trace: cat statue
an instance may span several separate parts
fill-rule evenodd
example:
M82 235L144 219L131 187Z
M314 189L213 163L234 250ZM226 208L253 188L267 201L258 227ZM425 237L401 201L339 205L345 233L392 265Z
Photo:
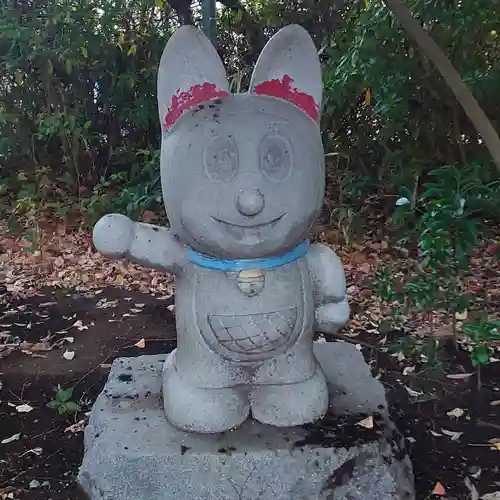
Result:
M344 268L338 256L326 245L309 243L308 236L323 203L325 184L325 162L319 123L323 87L320 64L315 46L307 31L297 25L289 25L275 34L265 46L255 66L248 93L231 94L223 63L208 38L194 26L182 26L171 36L162 55L158 76L158 106L162 131L161 154L161 178L163 198L171 227L167 228L136 222L120 214L106 215L96 223L92 236L96 249L109 259L126 259L150 267L164 270L176 276L175 298L177 347L165 361L162 377L163 404L167 422L181 430L202 433L219 433L239 426L250 416L263 423L284 428L320 420L327 412L329 399L326 379L313 353L313 332L337 332L349 319Z

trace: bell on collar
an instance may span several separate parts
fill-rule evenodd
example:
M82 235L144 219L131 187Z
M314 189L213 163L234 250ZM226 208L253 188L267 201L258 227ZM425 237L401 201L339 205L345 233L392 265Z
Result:
M264 272L260 269L249 269L240 271L236 278L238 287L240 291L244 294L248 296L255 296L261 293L264 287L265 277Z

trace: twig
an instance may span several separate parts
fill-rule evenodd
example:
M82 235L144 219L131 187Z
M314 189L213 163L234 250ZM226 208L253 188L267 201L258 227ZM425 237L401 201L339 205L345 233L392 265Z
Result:
M9 483L12 483L20 477L30 471L39 467L45 463L50 459L62 451L62 447L55 452L47 456L40 462L20 472L15 476L9 479L5 482L3 483L1 487L3 487Z
M54 428L54 429L47 431L43 433L41 433L32 437L29 437L29 439L34 440L38 438L43 437L56 431L59 428Z
M498 430L500 430L500 425L494 423L488 422L481 420L477 419L476 424L479 426L492 428Z
M74 384L74 388L75 387L88 377L88 376L94 372L103 364L111 358L117 351L114 348L108 356L107 356L102 360L93 368L89 371ZM121 350L124 347L120 347Z
M350 337L343 334L337 333L325 333L323 332L324 335L328 335L347 342L354 344L354 345L358 344L371 349L379 350L382 348L381 347L353 338Z

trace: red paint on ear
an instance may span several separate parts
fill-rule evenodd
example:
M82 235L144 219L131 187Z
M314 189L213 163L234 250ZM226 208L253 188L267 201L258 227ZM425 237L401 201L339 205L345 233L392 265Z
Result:
M289 101L297 106L315 121L317 121L319 116L318 106L311 95L300 91L292 86L293 80L290 76L284 75L282 80L276 79L263 82L255 86L255 93L262 95L266 95L283 99Z
M166 129L170 128L180 117L184 112L201 103L230 95L227 91L218 89L215 84L205 82L205 83L192 86L189 90L182 92L178 88L177 95L172 96L171 104L167 113L163 124Z

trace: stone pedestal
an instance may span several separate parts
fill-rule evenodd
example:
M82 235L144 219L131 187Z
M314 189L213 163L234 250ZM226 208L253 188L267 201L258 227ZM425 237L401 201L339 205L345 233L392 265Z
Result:
M331 412L325 419L313 425L290 428L269 427L250 420L234 431L213 435L184 433L168 425L164 417L161 396L161 374L164 355L117 359L113 365L106 386L94 405L85 434L85 454L79 475L80 484L93 500L334 500L338 499L365 500L414 499L411 465L404 449L404 442L388 418L384 388L371 375L362 355L351 345L343 343L320 343L313 347L330 384ZM367 415L374 415L374 428L368 429L357 424Z

